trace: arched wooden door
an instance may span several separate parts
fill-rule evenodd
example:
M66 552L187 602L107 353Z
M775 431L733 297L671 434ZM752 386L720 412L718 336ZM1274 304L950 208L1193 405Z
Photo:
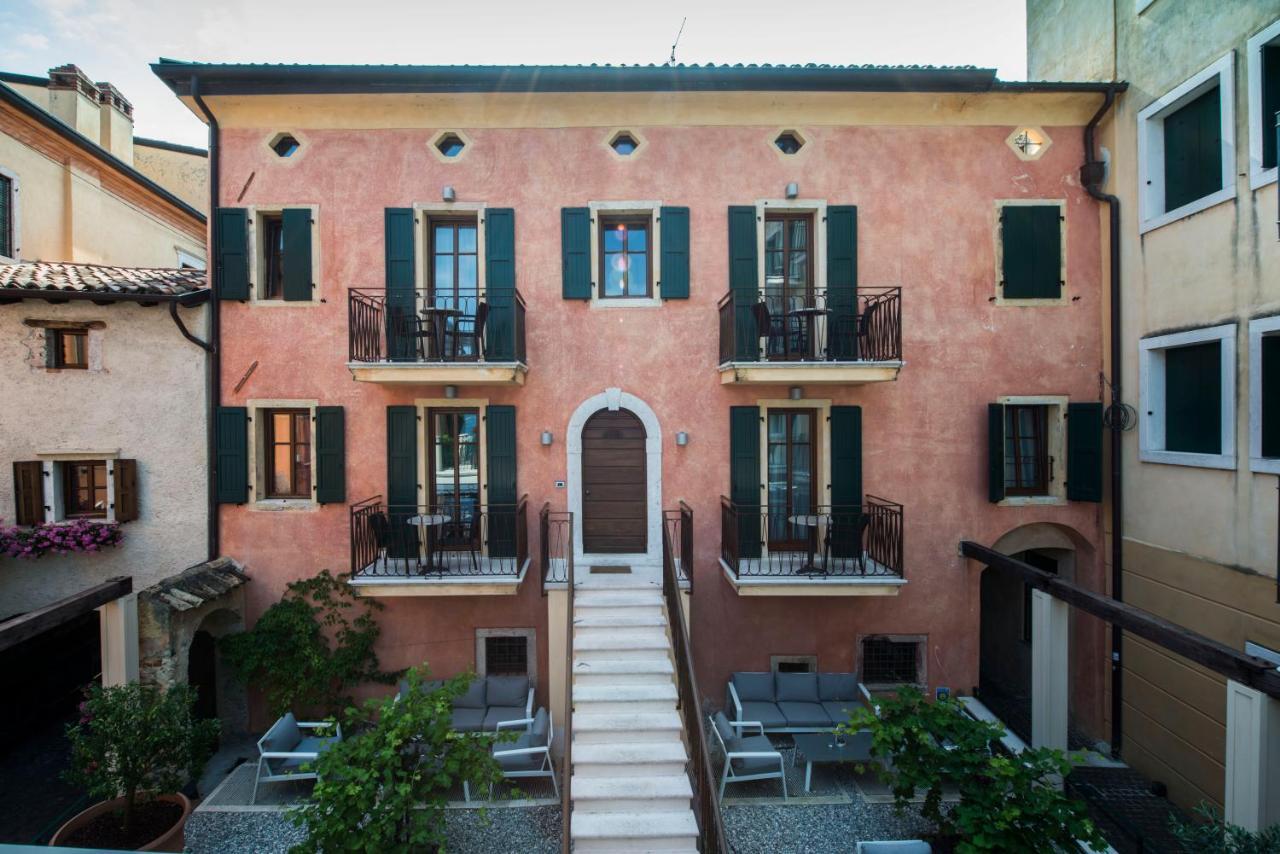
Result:
M582 433L582 456L583 550L587 553L644 553L647 549L646 431L640 419L624 408L615 411L601 410L587 420Z

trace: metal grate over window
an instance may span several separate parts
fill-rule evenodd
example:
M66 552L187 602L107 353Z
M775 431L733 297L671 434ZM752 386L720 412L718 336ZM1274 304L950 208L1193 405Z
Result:
M523 636L498 637L485 638L485 675L524 675L528 673L528 638Z
M862 659L862 681L867 684L889 684L916 683L918 679L918 641L898 641L881 638L868 638L863 640Z

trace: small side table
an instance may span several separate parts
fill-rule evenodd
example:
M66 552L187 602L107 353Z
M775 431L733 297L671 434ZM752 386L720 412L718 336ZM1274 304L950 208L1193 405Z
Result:
M795 525L809 527L807 563L797 570L797 574L815 574L826 575L826 569L815 564L817 537L819 527L827 517L823 514L799 514L788 517L788 521Z

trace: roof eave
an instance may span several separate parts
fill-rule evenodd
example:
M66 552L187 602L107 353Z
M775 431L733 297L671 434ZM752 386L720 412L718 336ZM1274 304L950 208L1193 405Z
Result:
M91 301L102 303L113 302L158 303L176 302L185 307L197 306L208 302L212 292L207 288L180 294L150 294L89 291L77 289L35 288L0 288L0 302L7 303L24 300L62 301L66 300Z

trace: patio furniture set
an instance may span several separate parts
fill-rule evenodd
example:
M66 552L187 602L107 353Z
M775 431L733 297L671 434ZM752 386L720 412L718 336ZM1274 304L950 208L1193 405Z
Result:
M761 343L762 358L831 361L846 360L867 349L863 342L867 339L879 302L872 302L858 315L831 318L832 310L824 305L806 304L787 310L771 311L770 300L763 299L751 305L751 312ZM826 335L825 345L821 342L817 327L820 322L824 324Z
M468 313L456 307L444 305L431 305L423 307L415 314L400 308L392 308L392 326L401 340L414 342L415 353L419 361L454 361L479 359L484 352L484 336L489 308L487 302L477 301L474 313Z
M471 574L479 574L482 514L473 510L466 514L466 518L457 518L463 514L461 507L454 508L457 515L438 511L407 516L401 520L395 520L384 511L370 515L369 522L378 554L384 557L393 551L405 551L420 541L425 545L425 559L421 566L421 574L436 573L444 574L449 571L447 558L449 554L460 554L464 563L470 563ZM409 537L393 529L393 521L402 521L412 528L417 537Z
M551 714L544 708L533 711L534 690L527 676L488 676L474 679L466 692L452 701L451 717L453 730L461 735L480 733L500 733L504 730L524 728L515 741L494 743L491 754L507 779L549 777L558 798L558 784L551 756L553 726ZM318 779L314 765L320 755L342 740L341 726L333 722L299 722L291 712L279 718L258 742L259 760L250 803L255 804L259 783ZM408 689L407 682L401 682L395 698L397 703ZM444 683L435 681L423 684L423 691L433 691ZM464 799L471 802L470 787L464 780ZM304 730L318 734L305 735Z

